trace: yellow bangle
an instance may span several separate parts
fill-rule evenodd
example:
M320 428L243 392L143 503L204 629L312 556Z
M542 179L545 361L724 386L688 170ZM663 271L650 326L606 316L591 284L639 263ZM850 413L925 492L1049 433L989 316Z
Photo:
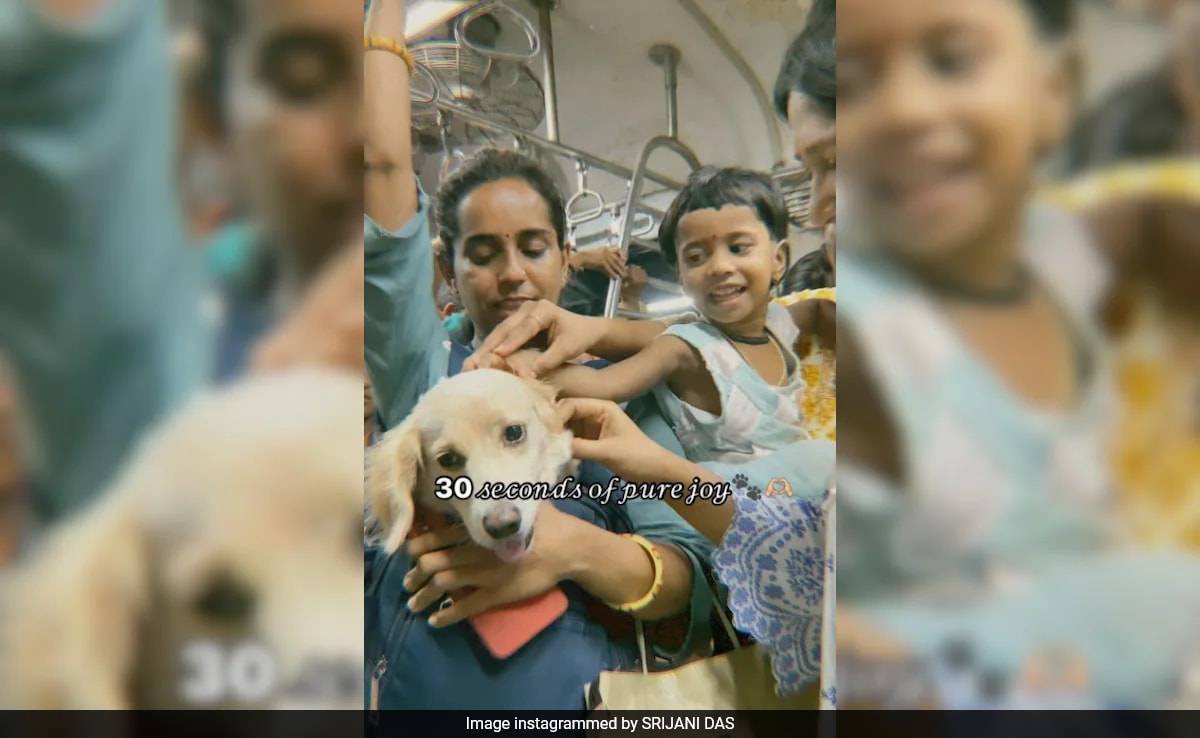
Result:
M634 534L622 534L622 538L630 540L640 545L650 558L653 569L653 581L648 592L640 598L624 604L609 604L610 608L629 614L634 614L643 610L651 604L662 590L664 582L664 563L658 548L652 543L641 536Z
M405 63L411 75L414 72L416 65L415 59L407 46L390 38L374 36L366 36L364 39L364 50L370 50L374 49L387 51L399 56Z

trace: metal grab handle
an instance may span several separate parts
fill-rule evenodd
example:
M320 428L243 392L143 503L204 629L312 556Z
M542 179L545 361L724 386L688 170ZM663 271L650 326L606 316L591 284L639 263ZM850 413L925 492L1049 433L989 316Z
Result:
M637 212L634 217L634 224L633 237L642 238L651 234L655 229L657 222L653 216L648 213L642 212ZM639 227L637 224L638 218L642 218L644 225Z
M458 18L454 27L455 40L463 47L491 59L524 63L530 63L541 53L541 38L533 26L521 13L495 0L481 5ZM530 51L524 54L503 52L473 44L466 37L465 29L468 24L486 15L492 14L500 10L505 11L517 19L530 45Z
M459 149L450 150L447 134L448 124L439 111L438 116L438 125L444 156L439 173L439 184L444 183L467 161L467 156Z
M644 187L649 159L656 150L663 148L670 150L684 160L693 172L700 168L699 160L693 151L679 140L669 136L658 136L649 140L642 148L631 181L624 213L636 213L636 208ZM617 314L621 296L622 280L614 277L610 282L605 308L604 317L611 318ZM622 253L627 257L634 230L635 217L625 218L622 225L619 246Z
M425 106L435 105L441 96L441 90L436 77L430 69L420 62L416 62L414 69L414 73L418 72L425 76L429 79L432 92L428 97L416 94L410 80L410 103Z
M596 219L603 215L608 207L599 193L588 188L587 184L588 164L579 159L576 163L578 191L567 201L564 208L567 222L572 229L576 226ZM575 209L578 203L590 197L594 198L598 204L592 208L576 213Z
M566 218L569 225L574 226L593 221L605 213L607 207L601 195L594 191L585 189L577 192L568 200L565 206ZM594 198L598 204L580 212L574 212L577 204L589 197Z

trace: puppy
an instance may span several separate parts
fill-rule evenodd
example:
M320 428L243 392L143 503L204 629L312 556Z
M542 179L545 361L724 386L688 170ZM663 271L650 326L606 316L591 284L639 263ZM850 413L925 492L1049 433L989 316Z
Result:
M0 592L0 706L14 709L361 708L362 637L362 459L359 432L362 381L359 373L298 370L246 381L201 398L148 437L114 485L93 508L53 529Z
M426 394L403 424L387 433L367 454L367 494L370 513L382 532L384 550L393 554L403 543L413 523L414 505L436 512L448 512L462 521L475 544L493 551L499 559L513 563L527 554L531 544L538 503L537 497L482 499L476 496L485 484L544 483L552 486L574 472L570 433L564 430L554 408L554 389L541 383L520 379L505 372L485 368L441 381ZM436 493L438 488L467 494L441 499Z

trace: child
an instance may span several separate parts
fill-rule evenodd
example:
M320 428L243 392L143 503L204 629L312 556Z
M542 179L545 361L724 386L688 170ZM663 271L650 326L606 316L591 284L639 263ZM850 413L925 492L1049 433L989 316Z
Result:
M772 302L772 290L785 271L786 205L768 176L736 168L706 168L695 172L665 214L658 238L666 259L677 264L682 285L704 318L698 322L672 326L644 350L621 363L602 369L567 364L546 377L566 397L590 397L625 402L652 390L674 426L690 460L733 462L765 454L804 437L797 400L804 386L798 371L799 361L792 349L798 332L786 308Z
M1109 417L1107 359L1098 315L1109 295L1110 275L1147 275L1145 259L1179 256L1162 243L1122 243L1118 220L1099 233L1117 270L1076 223L1056 212L1026 208L1036 162L1058 142L1070 116L1070 76L1056 64L1045 30L1072 5L1064 0L916 0L902 4L841 0L838 6L838 149L842 185L848 185L854 209L841 214L841 388L839 464L843 550L839 565L840 609L850 606L924 656L953 636L973 639L986 667L1014 676L1026 656L1044 647L1070 647L1085 656L1101 696L1134 705L1161 705L1175 669L1176 652L1200 608L1200 569L1195 558L1164 553L1155 557L1116 553L1108 509L1103 426ZM1109 207L1108 218L1129 210Z

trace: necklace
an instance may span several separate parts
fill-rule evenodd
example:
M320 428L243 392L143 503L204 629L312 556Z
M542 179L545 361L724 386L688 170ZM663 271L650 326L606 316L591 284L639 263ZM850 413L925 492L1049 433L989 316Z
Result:
M739 343L749 345L765 345L772 341L769 334L765 333L761 336L742 336L729 333L725 333L726 337L731 341L735 343Z
M1034 281L1029 269L1019 266L1007 285L994 289L979 289L949 282L917 276L918 280L934 293L944 299L977 304L999 306L1009 306L1019 304L1029 296Z
M751 345L763 345L770 343L774 346L781 362L782 368L780 377L775 384L777 386L784 386L787 382L789 374L788 362L780 343L773 333L767 330L761 341L757 340L751 341L737 341L733 335L725 334L731 344L745 362L752 367L754 366L737 345L737 343L747 343Z

